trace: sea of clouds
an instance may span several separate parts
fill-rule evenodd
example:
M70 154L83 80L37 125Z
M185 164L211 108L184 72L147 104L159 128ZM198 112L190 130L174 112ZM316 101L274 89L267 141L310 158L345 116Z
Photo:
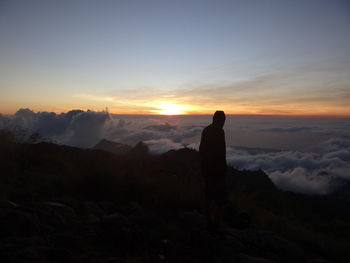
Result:
M350 180L350 119L317 119L289 118L236 116L228 116L225 126L227 145L227 162L236 168L252 170L263 169L280 189L309 194L328 194L345 181ZM92 147L103 138L117 142L133 145L143 140L149 147L151 152L155 154L162 153L172 149L179 149L183 147L198 149L202 129L211 122L211 116L188 116L168 117L160 116L112 115L107 112L73 110L66 113L57 114L50 112L34 112L28 109L19 109L14 116L0 115L0 129L12 129L23 139L29 139L33 133L41 134L43 140L77 147L88 148Z

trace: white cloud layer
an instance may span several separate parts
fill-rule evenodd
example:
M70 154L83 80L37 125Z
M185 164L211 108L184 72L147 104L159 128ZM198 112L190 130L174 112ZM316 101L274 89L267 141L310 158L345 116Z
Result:
M251 170L261 169L268 173L274 183L281 189L296 192L314 194L328 194L337 187L342 180L350 180L350 146L349 148L350 139L329 139L319 146L324 150L319 153L292 151L262 151L259 153L252 153L247 149L235 149L235 147L228 148L228 162L235 167Z
M199 138L204 123L208 124L208 120L191 119L187 122L179 122L173 119L168 122L163 119L153 116L140 118L123 116L115 117L104 111L100 112L75 110L59 114L48 112L34 112L28 109L20 109L14 116L8 117L0 115L0 128L9 128L15 130L23 137L27 137L36 132L57 143L86 148L92 147L102 138L131 145L143 141L149 146L151 153L157 154L165 152L171 149L178 149L186 146L198 150ZM253 170L262 169L269 175L271 179L280 189L311 194L328 194L344 180L350 180L350 138L344 134L349 126L349 121L344 120L338 128L330 126L321 128L307 125L308 119L303 123L290 123L278 126L277 122L272 120L261 122L253 120L248 128L243 123L239 124L239 120L235 120L236 129L244 129L253 130L255 139L260 134L262 141L267 131L272 132L273 136L277 134L296 133L306 132L315 134L321 132L330 136L314 148L318 151L310 152L283 150L277 150L232 146L227 146L227 160L230 165L243 169Z

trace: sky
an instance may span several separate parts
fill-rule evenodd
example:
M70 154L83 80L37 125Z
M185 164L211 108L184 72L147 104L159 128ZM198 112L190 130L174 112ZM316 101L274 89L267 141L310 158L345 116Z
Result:
M330 116L350 116L350 1L335 0L283 1L278 0L224 1L189 0L183 1L152 0L50 1L0 0L0 114L14 114L19 108L29 108L35 111L66 112L73 109L92 110L98 111L108 108L109 112L117 114L208 114L220 108L229 114L305 115Z

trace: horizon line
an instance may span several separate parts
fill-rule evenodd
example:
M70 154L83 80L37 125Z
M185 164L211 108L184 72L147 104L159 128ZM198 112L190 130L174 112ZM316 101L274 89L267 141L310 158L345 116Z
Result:
M302 115L294 114L277 114L269 113L271 114L255 113L257 114L249 113L244 114L240 113L225 113L226 116L232 116L263 117L270 117L301 118L350 118L350 114L342 115L331 114L327 115L317 114L300 114ZM163 114L141 113L114 113L107 110L98 110L88 109L82 111L107 112L111 115L119 115L142 116L160 116L164 117L193 116L212 116L215 111L212 113L193 113L166 115L168 114ZM32 111L36 113L43 112L48 112L58 114L66 113L73 110L82 110L73 108L65 111ZM10 116L14 116L17 111L13 113L0 113L0 115ZM20 108L23 109L30 109L28 108Z

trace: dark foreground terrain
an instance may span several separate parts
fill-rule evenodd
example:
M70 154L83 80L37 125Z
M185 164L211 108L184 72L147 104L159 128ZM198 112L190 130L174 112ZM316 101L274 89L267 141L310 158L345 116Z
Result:
M240 171L230 168L228 174L228 182L231 204L226 207L223 234L219 236L211 235L205 230L205 220L203 213L202 181L199 171L199 159L198 152L188 149L172 151L156 156L149 155L147 146L141 143L132 148L105 141L94 149L86 150L48 143L17 143L10 133L2 131L0 135L0 262L230 262L253 263L292 262L350 262L350 210L346 192L326 197L308 196L279 191L262 171Z

